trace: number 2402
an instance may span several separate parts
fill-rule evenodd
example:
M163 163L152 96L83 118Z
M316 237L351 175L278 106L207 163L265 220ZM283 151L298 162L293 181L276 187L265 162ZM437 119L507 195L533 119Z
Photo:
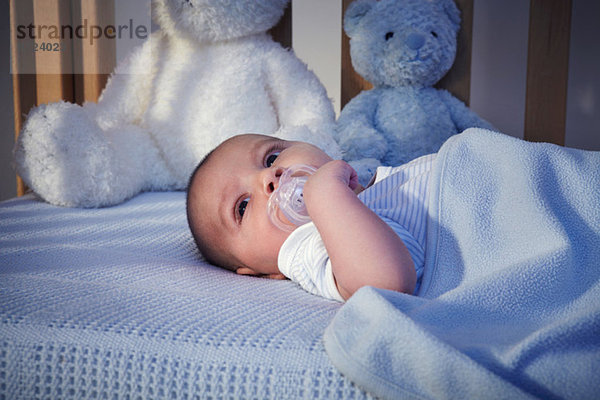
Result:
M48 43L44 42L40 44L34 42L34 51L52 51L57 52L61 50L60 44L58 43Z

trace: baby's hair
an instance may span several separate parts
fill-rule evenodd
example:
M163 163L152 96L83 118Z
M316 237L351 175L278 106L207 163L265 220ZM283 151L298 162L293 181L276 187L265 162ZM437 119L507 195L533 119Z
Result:
M215 255L217 253L203 236L194 222L193 214L193 208L191 204L191 189L195 179L198 174L211 158L217 147L208 153L197 165L189 178L186 191L186 212L188 224L196 245L201 254L206 261L214 265L222 267L229 270L233 269L227 266Z
M190 196L190 190L197 174L210 158L214 151L214 148L213 150L203 157L203 158L197 165L194 169L189 178L186 190L186 212L188 224L192 233L194 240L196 244L199 249L202 247L199 242L203 242L202 241L197 232L193 223L191 215Z
M188 203L189 199L189 191L192 185L194 179L199 170L203 167L213 154L215 152L216 148L215 148L205 155L202 159L197 165L194 169L189 178L188 181L186 192L188 193L188 198L186 202L186 207L190 206L189 205Z

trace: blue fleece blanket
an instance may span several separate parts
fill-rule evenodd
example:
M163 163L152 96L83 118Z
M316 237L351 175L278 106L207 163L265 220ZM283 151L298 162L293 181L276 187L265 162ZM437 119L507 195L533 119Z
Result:
M600 152L586 152L548 144L530 143L488 131L472 129L450 139L440 150L432 176L425 274L418 297L366 287L357 292L339 311L325 332L325 346L331 360L342 373L371 393L382 398L498 398L591 399L600 397Z

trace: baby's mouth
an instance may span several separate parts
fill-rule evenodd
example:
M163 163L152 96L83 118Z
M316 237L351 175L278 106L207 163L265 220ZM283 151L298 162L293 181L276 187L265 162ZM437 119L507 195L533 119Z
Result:
M314 173L317 169L307 165L300 164L291 166L278 178L277 187L271 194L267 203L267 210L269 217L275 226L285 231L290 231L301 225L310 221L303 199L303 188L308 176Z

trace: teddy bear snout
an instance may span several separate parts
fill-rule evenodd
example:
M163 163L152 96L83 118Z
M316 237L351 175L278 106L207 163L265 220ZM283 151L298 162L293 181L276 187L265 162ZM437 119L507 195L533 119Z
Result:
M410 33L405 39L405 43L410 49L414 50L418 50L424 46L425 42L425 38L423 35L416 33Z

